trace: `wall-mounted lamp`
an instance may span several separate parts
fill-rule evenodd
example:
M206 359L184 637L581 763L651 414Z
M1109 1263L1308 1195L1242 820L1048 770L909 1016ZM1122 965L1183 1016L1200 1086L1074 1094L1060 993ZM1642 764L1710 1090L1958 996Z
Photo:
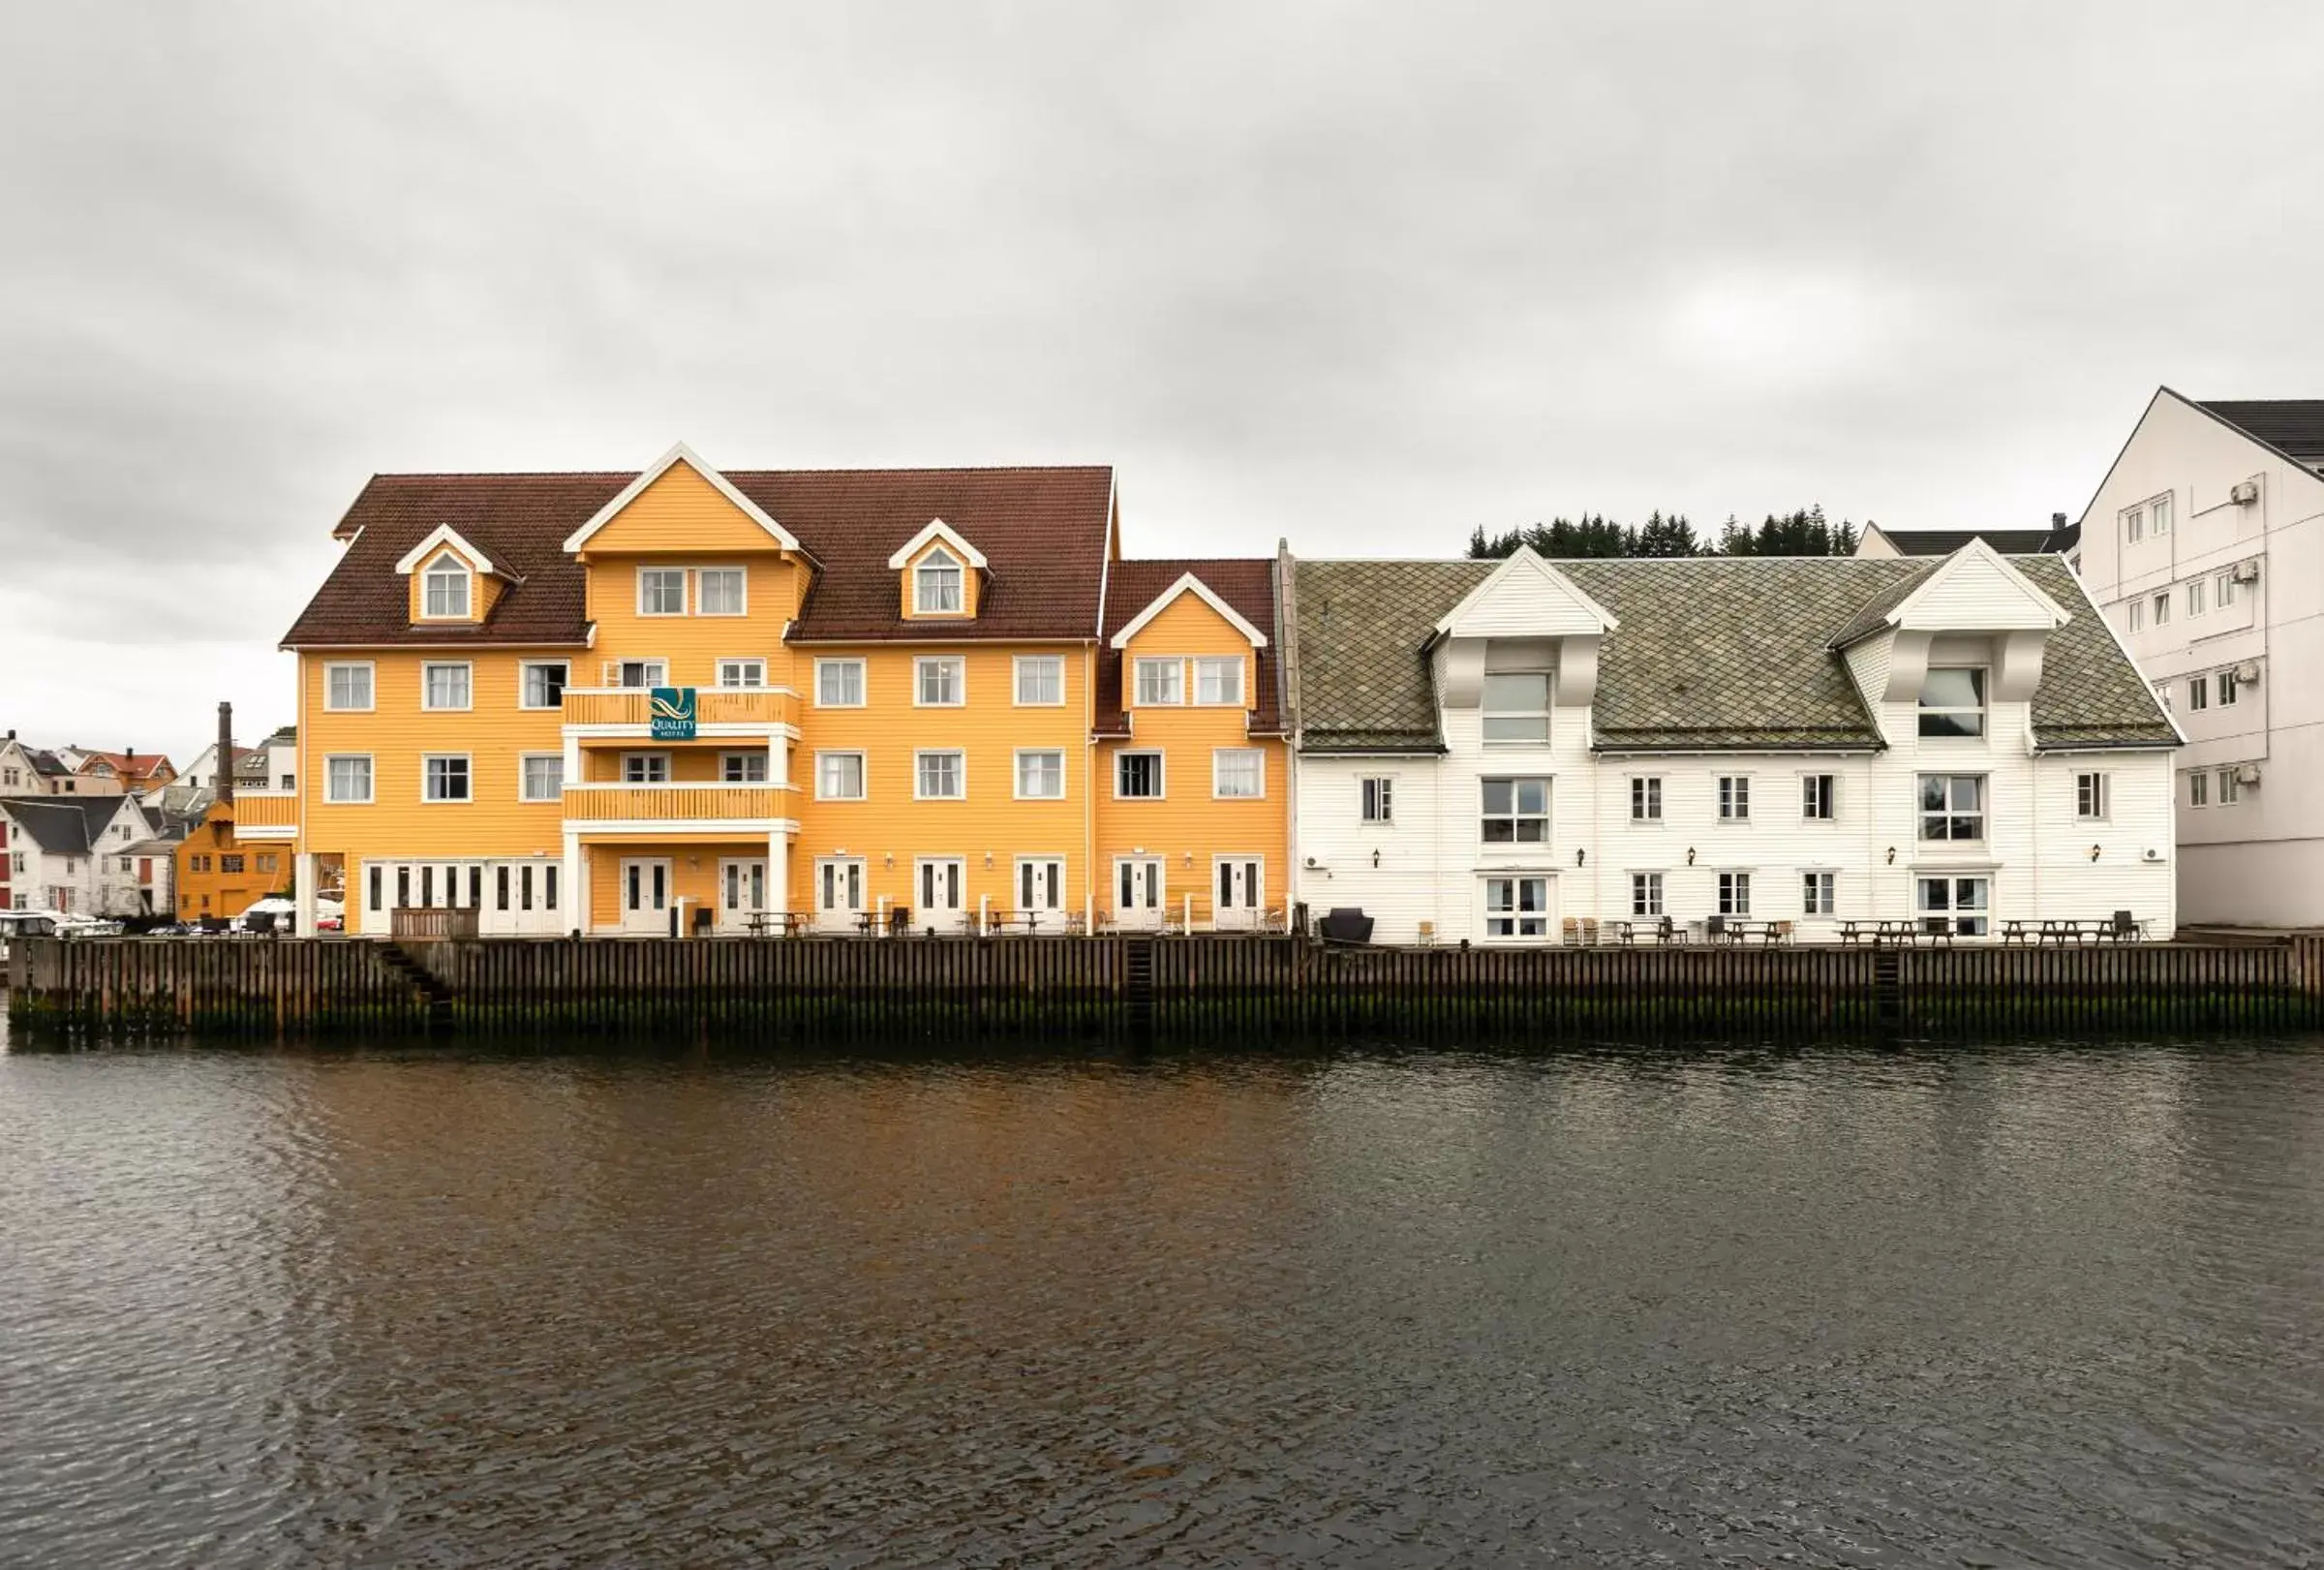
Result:
M1381 866L1381 853L1376 847L1371 853L1371 859L1372 867L1376 870Z
M994 865L994 854L989 850L984 853L983 863L985 870L992 870Z
M886 868L892 870L895 864L895 858L893 852L884 853L883 861Z
M1690 847L1686 853L1686 861L1689 866L1693 866L1696 862L1697 856L1697 852L1695 848Z
M1187 868L1191 869L1195 860L1190 850L1183 853L1183 865Z
M1575 867L1580 867L1586 864L1586 848L1576 847Z
M2101 848L2099 845L2094 844L2091 847L2089 852L2090 860L2094 863L2099 859L2101 854Z
M1896 856L1896 847L1890 846L1886 851L1886 863L1893 866Z

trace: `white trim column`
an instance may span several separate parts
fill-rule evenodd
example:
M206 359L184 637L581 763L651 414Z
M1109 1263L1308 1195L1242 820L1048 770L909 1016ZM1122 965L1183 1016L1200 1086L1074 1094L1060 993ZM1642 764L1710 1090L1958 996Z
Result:
M769 833L767 852L768 909L780 913L788 913L788 834L780 829Z
M561 913L561 929L567 933L577 930L586 936L589 932L589 918L591 895L587 875L588 864L578 833L568 829L563 835L563 881L566 906Z
M294 907L293 929L296 936L302 938L315 936L318 855L312 852L300 851L293 854Z

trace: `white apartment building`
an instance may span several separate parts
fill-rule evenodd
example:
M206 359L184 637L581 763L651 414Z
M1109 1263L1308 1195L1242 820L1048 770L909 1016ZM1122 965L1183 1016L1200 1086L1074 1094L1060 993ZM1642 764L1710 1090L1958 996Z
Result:
M1835 939L1844 920L1908 920L1972 939L1996 937L2007 920L2105 920L2125 909L2156 939L2175 930L2170 792L2177 730L2058 556L2007 558L1973 540L1942 559L1704 559L1549 562L1525 551L1504 562L1288 562L1286 621L1296 725L1294 863L1298 897L1316 912L1355 907L1375 919L1374 941L1559 942L1567 920L1668 919L1700 935L1710 919L1789 922L1798 941Z
M2075 565L2089 592L2174 713L2188 741L2178 760L2177 821L2181 910L2186 921L2268 926L2324 926L2324 686L2304 678L2324 655L2324 400L2197 402L2165 387L2156 391L2082 516Z
M169 849L151 845L162 828L160 815L127 794L0 799L0 817L9 824L10 896L16 908L66 911L104 917L124 917L168 910L172 883Z

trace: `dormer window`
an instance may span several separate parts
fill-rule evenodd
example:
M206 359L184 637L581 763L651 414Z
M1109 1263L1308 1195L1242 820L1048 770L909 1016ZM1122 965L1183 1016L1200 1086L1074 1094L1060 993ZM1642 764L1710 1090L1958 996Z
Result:
M962 563L941 546L936 546L915 567L915 606L919 614L956 615L962 613L964 605L963 570Z
M473 575L469 568L450 552L443 552L430 562L423 572L423 616L432 619L467 619L471 615Z
M1975 667L1931 667L1926 671L1918 706L1918 734L1925 738L1973 738L1985 735L1985 670Z

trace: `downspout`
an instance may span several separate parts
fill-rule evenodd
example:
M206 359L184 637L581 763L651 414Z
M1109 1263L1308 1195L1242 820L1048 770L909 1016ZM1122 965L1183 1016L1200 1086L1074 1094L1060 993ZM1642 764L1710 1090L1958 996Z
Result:
M1286 742L1284 803L1286 861L1284 876L1287 931L1291 927L1301 866L1298 829L1299 754L1302 734L1299 718L1298 659L1294 562L1286 537L1279 537L1277 554L1272 569L1274 579L1274 634L1278 657L1278 723Z

